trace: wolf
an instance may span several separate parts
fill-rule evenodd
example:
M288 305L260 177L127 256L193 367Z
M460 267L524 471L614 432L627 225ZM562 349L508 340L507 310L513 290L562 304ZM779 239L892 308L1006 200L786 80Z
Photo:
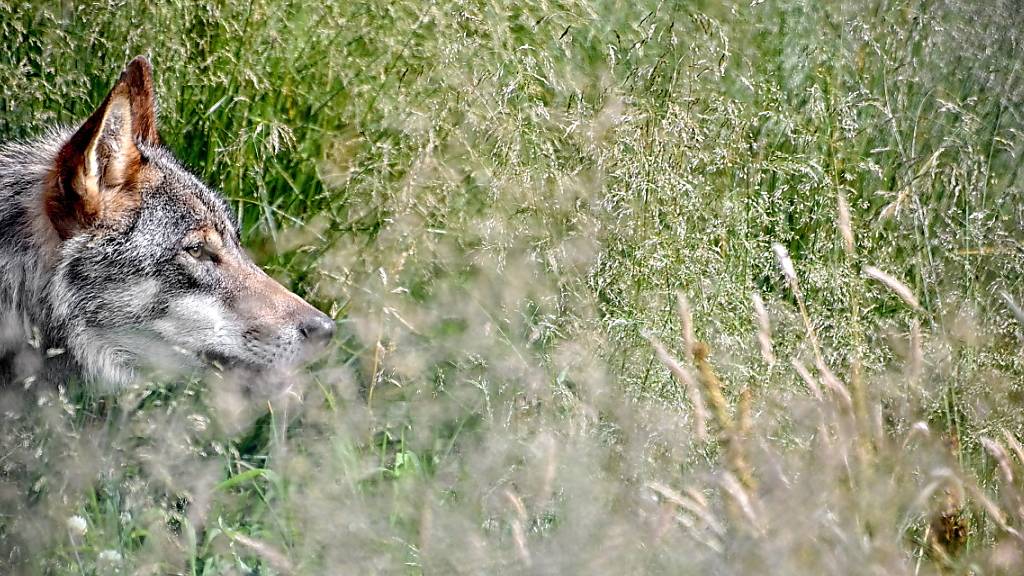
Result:
M335 335L334 321L264 273L247 254L240 241L239 225L224 199L194 176L159 141L151 64L141 55L130 62L98 108L77 129L56 128L36 140L0 145L0 386L41 381L60 384L74 380L115 392L156 370L201 370L211 364L261 376L293 369L321 352Z

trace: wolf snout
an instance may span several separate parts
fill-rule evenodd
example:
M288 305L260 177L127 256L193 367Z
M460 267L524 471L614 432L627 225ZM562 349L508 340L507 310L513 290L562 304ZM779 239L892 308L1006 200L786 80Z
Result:
M334 322L328 315L318 312L301 320L298 325L298 330L305 344L312 347L319 349L326 346L333 338L336 331L336 327Z

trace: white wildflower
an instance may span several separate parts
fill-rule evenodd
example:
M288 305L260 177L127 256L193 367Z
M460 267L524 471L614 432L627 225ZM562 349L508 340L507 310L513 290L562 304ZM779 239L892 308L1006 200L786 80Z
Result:
M86 534L88 529L87 522L84 518L78 515L73 515L67 521L67 528L72 536L82 536Z

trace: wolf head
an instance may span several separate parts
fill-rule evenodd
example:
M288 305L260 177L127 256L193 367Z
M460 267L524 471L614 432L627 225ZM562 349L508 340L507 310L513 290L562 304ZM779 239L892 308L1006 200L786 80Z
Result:
M150 63L140 56L131 62L100 106L60 148L42 195L42 225L51 239L54 271L46 289L52 323L66 342L67 351L88 378L115 386L131 383L142 367L197 367L211 361L265 374L293 367L324 348L336 329L332 320L275 281L256 266L240 244L238 225L224 200L185 169L159 143Z

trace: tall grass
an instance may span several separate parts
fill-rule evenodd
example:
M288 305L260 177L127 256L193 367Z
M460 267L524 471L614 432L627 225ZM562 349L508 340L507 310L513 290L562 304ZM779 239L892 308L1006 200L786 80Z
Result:
M467 2L313 3L228 0L224 2L0 4L0 138L23 138L88 115L132 55L149 54L156 71L162 138L179 157L228 197L245 225L245 241L268 269L336 318L343 333L337 346L294 394L259 406L214 374L201 382L151 382L110 398L79 390L4 394L0 448L0 564L6 572L34 574L706 573L853 574L1018 574L1024 567L1022 349L1022 152L1021 10L1014 2L859 0L855 2Z

